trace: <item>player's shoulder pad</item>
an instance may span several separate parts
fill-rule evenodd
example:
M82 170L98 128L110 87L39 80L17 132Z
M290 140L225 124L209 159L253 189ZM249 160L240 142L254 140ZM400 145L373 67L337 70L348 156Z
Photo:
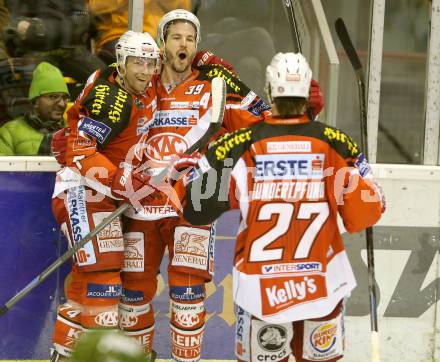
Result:
M227 102L237 103L241 104L242 109L247 110L255 116L259 117L261 113L270 109L270 106L259 96L241 81L239 77L229 70L221 65L209 64L204 66L199 69L200 73L199 78L201 80L211 80L215 77L220 77L224 79L226 84Z
M224 79L226 84L227 89L226 94L238 94L244 96L249 92L249 88L240 80L238 76L226 68L219 64L208 64L199 68L200 73L198 79L203 80L207 80L211 81L214 77L220 77Z
M315 121L314 123L320 125L320 130L319 134L320 138L326 142L334 149L344 158L354 157L358 157L361 152L356 142L349 136L344 132L337 128Z
M252 136L253 132L252 128L243 128L230 133L223 135L212 144L209 149L207 153L207 158L211 165L217 162L222 162L228 158L232 158L234 165L243 154L250 146L252 142Z
M89 116L112 127L113 126L118 127L121 125L126 125L130 119L132 104L132 96L116 84L109 81L108 78L110 76L109 67L101 73L99 77L97 78L89 92L81 104L89 111Z

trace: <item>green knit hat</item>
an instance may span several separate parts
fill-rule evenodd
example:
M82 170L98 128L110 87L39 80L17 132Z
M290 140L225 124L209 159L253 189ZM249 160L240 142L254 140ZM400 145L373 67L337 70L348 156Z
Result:
M41 62L34 70L32 80L29 91L29 101L39 96L49 93L64 93L69 94L68 89L61 72L58 68L49 63L45 62Z

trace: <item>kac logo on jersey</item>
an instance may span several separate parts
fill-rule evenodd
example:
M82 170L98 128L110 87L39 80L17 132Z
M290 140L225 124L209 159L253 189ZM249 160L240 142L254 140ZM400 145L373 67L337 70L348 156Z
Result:
M169 162L174 155L185 152L188 148L188 144L185 138L179 134L171 133L161 133L150 138L147 143L146 148L146 156L150 159L157 162L161 163L165 163Z

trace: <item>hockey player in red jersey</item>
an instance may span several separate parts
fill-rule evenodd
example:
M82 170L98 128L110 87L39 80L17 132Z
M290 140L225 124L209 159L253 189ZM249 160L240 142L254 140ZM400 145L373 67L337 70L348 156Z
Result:
M148 310L146 319L137 318L135 323L124 328L128 332L154 328L154 315L151 303L157 288L157 273L166 247L169 252L168 279L170 288L171 334L172 356L175 361L199 361L205 322L205 283L211 280L214 268L214 251L215 225L193 226L178 215L165 194L161 194L155 201L144 205L143 210L131 213L130 232L124 235L140 251L140 255L126 256L126 263L131 263L132 267L122 273L123 287L121 310L127 311L127 320L135 320L137 310ZM160 77L153 82L157 95L157 109L153 122L149 125L146 156L150 168L146 171L150 175L157 174L179 154L183 153L204 135L210 123L212 113L211 80L215 77L223 77L227 85L227 96L225 116L222 125L225 130L232 131L259 122L270 107L238 79L233 73L221 65L205 63L211 55L207 53L200 57L199 70L192 67L201 35L199 20L190 12L179 9L166 13L160 22L158 31L163 57L163 66Z
M152 118L156 103L152 87L148 88L154 73L159 69L160 57L159 49L150 34L128 31L119 40L116 46L117 65L92 73L78 98L68 112L68 125L70 129L64 156L67 167L58 172L52 206L57 221L71 244L78 242L117 207L121 199L132 204L139 208L143 198L138 195L147 195L150 190L144 175L135 169L141 163L145 144L144 129ZM95 329L115 329L130 322L118 316L118 305L122 290L120 272L124 265L124 244L120 219L116 218L91 241L76 253L72 270L72 280L66 291L67 302L60 306L53 336L54 350L52 361L65 361L71 353L81 333ZM145 331L141 338L150 338ZM147 354L151 351L145 348Z
M236 354L239 361L287 361L291 353L297 361L335 361L343 357L344 346L343 301L356 284L337 223L339 213L347 232L357 232L376 223L382 214L384 205L380 189L373 177L369 165L354 141L342 131L318 122L312 122L305 116L312 74L306 59L300 54L278 53L267 68L266 86L273 114L264 121L249 128L239 130L218 139L201 159L190 177L191 181L186 188L185 218L194 225L211 223L227 210L238 207L242 213L236 242L233 273L233 294L237 309L236 338ZM200 198L193 202L202 185L216 191L208 198ZM229 189L221 195L220 179L224 179L225 169L230 171ZM208 180L216 180L216 184L210 185Z
M126 246L124 271L122 275L123 287L120 308L121 328L140 341L146 351L151 350L154 330L154 313L151 302L157 288L157 271L166 246L170 251L169 278L171 289L173 355L175 359L196 360L200 357L200 347L204 321L204 283L211 279L213 267L213 246L214 236L211 227L194 227L179 217L165 196L147 204L141 212L132 212L129 216L136 220L126 224L124 236ZM185 11L177 10L164 16L159 32L164 52L165 64L160 78L152 81L158 93L156 114L153 122L144 127L143 132L149 132L146 151L150 174L158 173L177 154L183 152L202 136L209 124L211 112L210 81L214 76L223 76L228 84L228 97L224 128L230 131L260 121L268 107L262 100L227 69L217 64L225 62L208 52L203 52L194 60L194 52L201 33L197 18ZM322 95L316 82L311 93L315 94L314 113L318 114L322 106ZM189 348L179 342L186 340L199 341L194 348ZM197 65L198 70L191 68L191 63ZM58 159L63 162L62 151ZM61 147L64 142L57 138Z

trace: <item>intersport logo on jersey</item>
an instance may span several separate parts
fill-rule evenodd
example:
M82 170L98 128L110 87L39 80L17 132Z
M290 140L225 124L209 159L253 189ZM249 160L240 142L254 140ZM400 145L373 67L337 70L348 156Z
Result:
M197 125L198 117L198 110L175 110L171 111L167 110L155 112L154 120L149 126L149 128L170 127L191 127Z
M327 296L324 276L320 275L311 275L309 276L266 278L260 279L260 287L262 299L262 313L264 316L268 316L276 314L300 304L307 303Z

